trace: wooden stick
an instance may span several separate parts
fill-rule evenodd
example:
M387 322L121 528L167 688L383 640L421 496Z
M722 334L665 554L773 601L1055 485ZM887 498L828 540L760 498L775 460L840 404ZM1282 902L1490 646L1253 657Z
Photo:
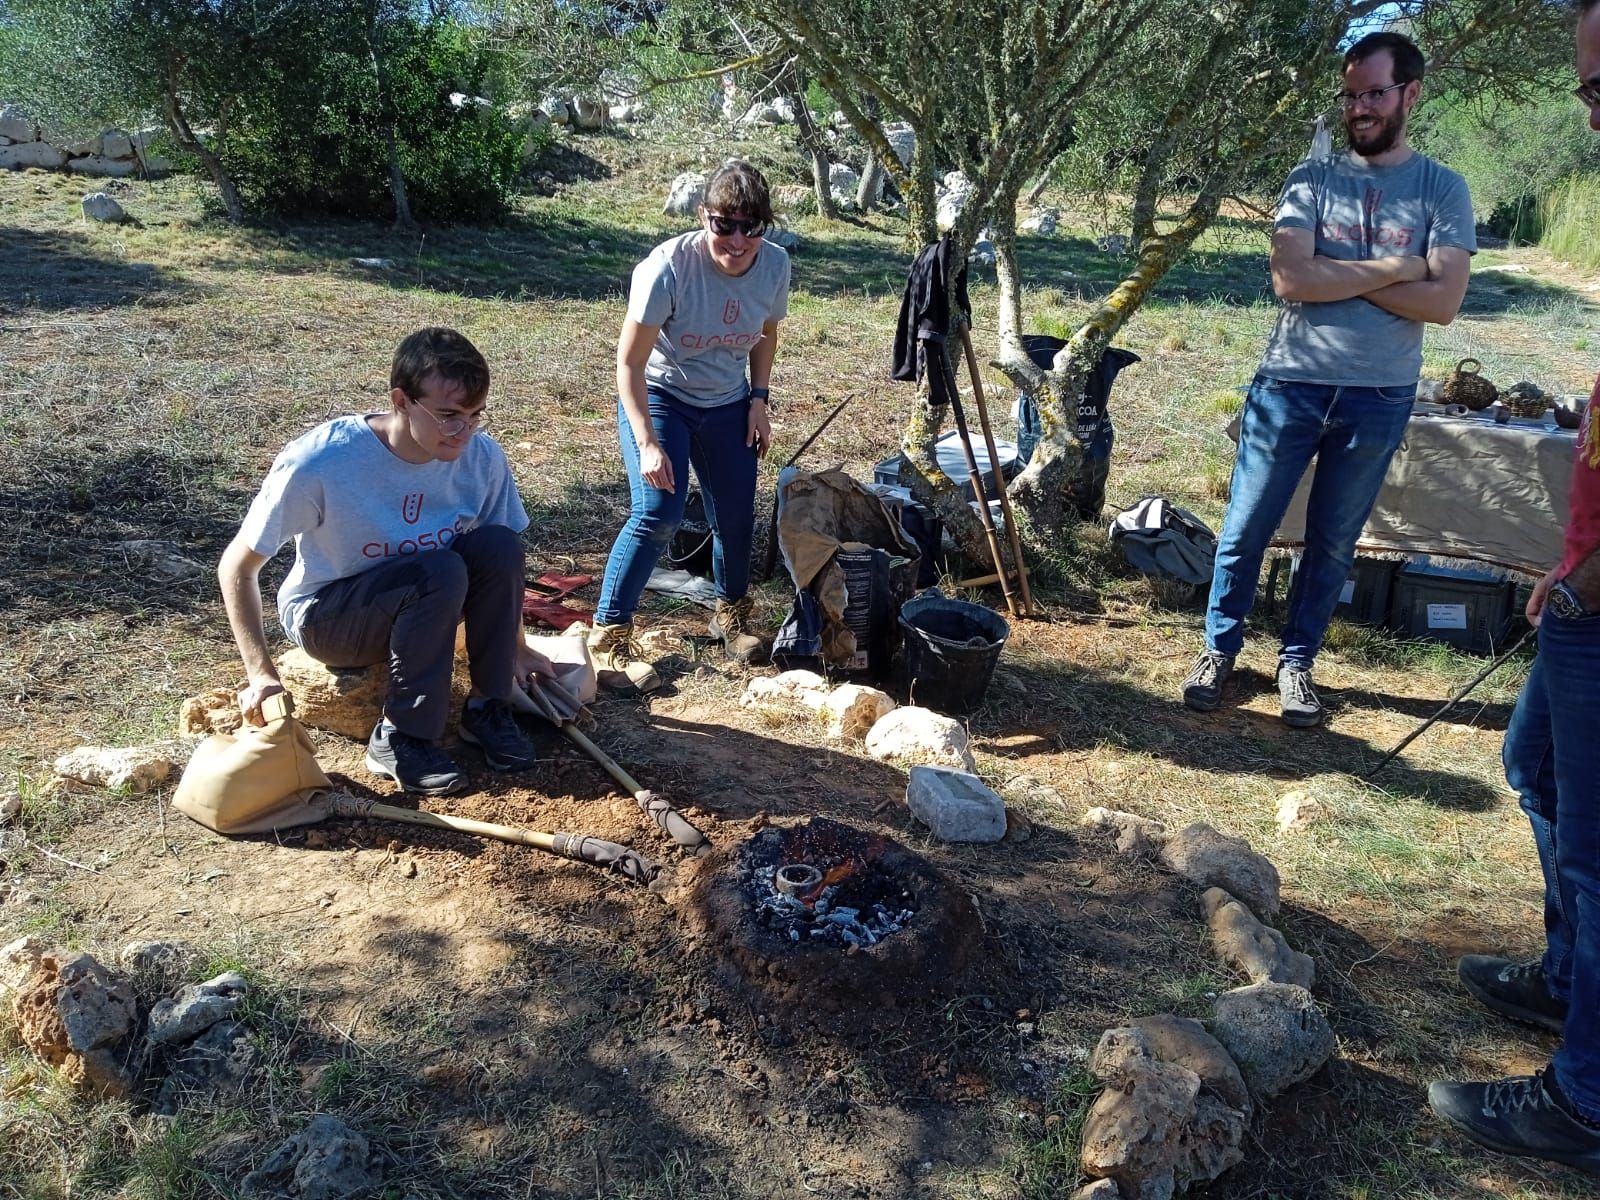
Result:
M969 330L964 327L961 332L964 353L970 375L981 428L998 491L1023 603L1023 615L1030 618L1033 614L1033 604L1018 529L1009 498L1008 490L988 417L979 368Z
M977 576L964 580L954 581L950 586L956 588L976 588L997 585L1000 581L1000 576L994 572L986 575ZM1023 578L1031 574L1031 569L1024 567L1020 572Z
M762 571L762 580L771 579L775 569L778 555L777 527L778 523L778 496L775 485L774 503L768 531L768 541ZM798 460L855 396L853 392L839 402L816 429L799 447L780 470L794 466Z
M949 399L969 472L969 478L978 502L978 509L995 570L998 576L1010 615L1015 618L1019 615L1016 598L1007 574L981 474L977 465L969 431L948 353L948 343L937 343L937 352L944 357L944 368L949 388ZM999 463L991 461L991 468L999 473Z

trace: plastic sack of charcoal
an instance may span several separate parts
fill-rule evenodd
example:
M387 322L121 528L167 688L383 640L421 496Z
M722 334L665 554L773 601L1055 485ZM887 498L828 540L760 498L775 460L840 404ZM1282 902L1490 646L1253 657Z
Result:
M828 668L855 676L879 681L887 675L898 640L898 612L915 589L921 552L873 490L838 469L812 473L790 467L780 474L778 485L778 532L780 552L796 589L796 602L773 644L772 657L782 667Z

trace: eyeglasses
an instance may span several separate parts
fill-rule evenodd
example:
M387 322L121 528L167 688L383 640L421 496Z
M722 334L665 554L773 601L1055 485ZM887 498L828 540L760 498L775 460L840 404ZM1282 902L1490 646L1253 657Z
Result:
M448 418L443 418L432 412L416 398L408 396L407 400L417 408L427 414L435 423L440 433L446 437L455 437L470 429L474 433L483 431L487 423L487 409L481 409L471 415Z
M1371 89L1359 92L1351 92L1347 90L1341 90L1335 94L1335 99L1347 108L1357 105L1377 105L1387 93L1408 86L1404 81L1379 89Z
M1573 90L1573 94L1590 108L1600 108L1600 81L1591 81L1582 84Z
M719 236L730 236L737 232L750 239L759 238L765 232L765 222L757 219L741 219L708 212L706 216L711 229Z

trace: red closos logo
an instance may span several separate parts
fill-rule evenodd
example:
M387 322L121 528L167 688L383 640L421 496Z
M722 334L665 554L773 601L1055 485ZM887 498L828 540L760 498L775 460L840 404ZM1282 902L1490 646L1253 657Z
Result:
M678 345L685 350L709 349L721 346L738 348L752 346L761 340L763 336L761 332L732 334L713 334L709 335L690 333L683 334L678 340Z
M1333 242L1364 243L1368 240L1368 232L1359 225L1334 222L1322 222L1319 235L1325 240ZM1381 226L1371 232L1372 243L1376 245L1399 248L1411 246L1416 230L1412 227Z
M397 544L386 541L365 543L362 548L363 556L370 559L380 559L415 554L445 547L466 531L459 517L453 525L431 532L420 533L414 538L405 538Z

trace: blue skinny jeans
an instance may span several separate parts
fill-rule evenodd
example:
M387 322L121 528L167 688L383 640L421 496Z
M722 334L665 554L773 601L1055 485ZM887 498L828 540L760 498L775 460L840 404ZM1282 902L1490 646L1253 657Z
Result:
M1391 460L1402 440L1415 396L1415 386L1384 388L1339 386L1279 380L1257 374L1247 394L1229 503L1218 544L1206 621L1206 645L1214 652L1235 657L1243 647L1245 621L1254 603L1263 557L1313 456L1318 462L1309 496L1303 561L1290 595L1279 663L1311 669L1354 559L1355 543L1376 499Z
M1505 774L1532 826L1545 884L1544 914L1546 934L1545 976L1552 995L1570 1005L1562 1044L1554 1058L1555 1075L1563 1092L1586 1119L1600 1122L1600 738L1595 737L1595 712L1600 703L1600 614L1563 619L1546 607L1538 631L1538 655L1517 702L1503 745Z
M718 597L731 602L742 598L748 591L758 459L755 449L747 444L749 403L746 398L710 409L695 408L654 387L648 391L649 413L657 437L672 465L676 491L666 492L642 481L639 450L620 400L617 406L619 438L630 485L631 511L610 552L595 618L600 625L630 622L648 579L682 522L687 496L688 470L691 463L704 500L707 520L713 534L713 572Z

